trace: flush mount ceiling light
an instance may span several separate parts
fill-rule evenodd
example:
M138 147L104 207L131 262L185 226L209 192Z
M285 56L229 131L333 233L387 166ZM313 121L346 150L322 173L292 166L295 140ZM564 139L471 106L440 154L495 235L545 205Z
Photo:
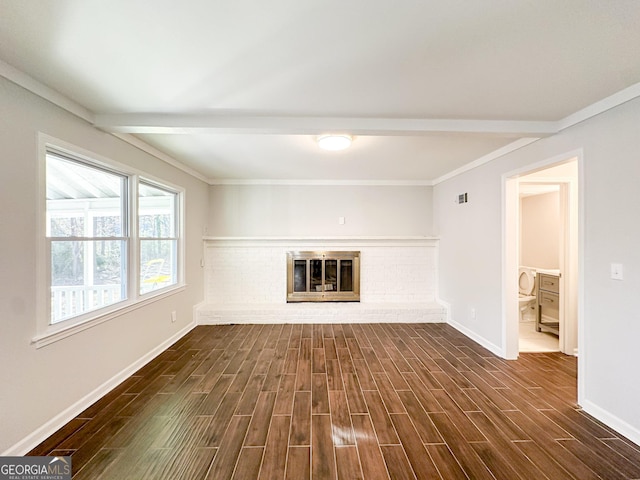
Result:
M316 140L320 148L332 151L343 150L347 148L351 145L353 138L351 135L343 134L328 134L326 135L319 136Z

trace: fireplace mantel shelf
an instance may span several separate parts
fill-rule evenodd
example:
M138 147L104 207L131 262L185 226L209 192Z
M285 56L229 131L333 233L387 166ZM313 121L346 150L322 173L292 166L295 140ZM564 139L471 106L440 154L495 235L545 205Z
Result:
M296 240L371 240L438 240L440 237L424 236L244 236L240 237L224 236L206 236L202 239L207 241L228 240L257 240L261 241Z
M415 236L266 236L232 237L206 236L202 238L206 244L214 246L251 246L266 245L291 247L298 246L326 245L337 246L341 245L346 246L433 246L437 245L439 237Z

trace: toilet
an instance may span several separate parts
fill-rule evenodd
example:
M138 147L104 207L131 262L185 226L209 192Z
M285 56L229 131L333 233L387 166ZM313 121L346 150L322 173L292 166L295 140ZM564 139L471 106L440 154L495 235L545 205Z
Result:
M530 319L525 315L530 311L535 309L537 305L536 286L536 271L527 267L519 267L519 299L520 321L526 321Z

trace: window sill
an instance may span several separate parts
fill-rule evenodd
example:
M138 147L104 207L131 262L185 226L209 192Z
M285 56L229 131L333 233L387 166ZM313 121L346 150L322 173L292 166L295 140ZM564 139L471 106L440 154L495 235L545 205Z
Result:
M78 323L66 325L60 325L50 326L48 331L31 339L31 343L37 349L41 348L86 330L117 317L124 315L164 298L166 298L186 290L186 285L182 284L155 294L147 294L133 302L121 305L105 313L101 313L91 318Z

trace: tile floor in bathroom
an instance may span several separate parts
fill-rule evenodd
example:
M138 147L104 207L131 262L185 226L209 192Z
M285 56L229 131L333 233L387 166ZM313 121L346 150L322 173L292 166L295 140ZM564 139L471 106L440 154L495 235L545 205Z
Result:
M521 321L519 324L519 352L552 352L559 351L559 342L558 337L552 334L544 332L537 332L535 328L535 321L531 320L532 321Z

